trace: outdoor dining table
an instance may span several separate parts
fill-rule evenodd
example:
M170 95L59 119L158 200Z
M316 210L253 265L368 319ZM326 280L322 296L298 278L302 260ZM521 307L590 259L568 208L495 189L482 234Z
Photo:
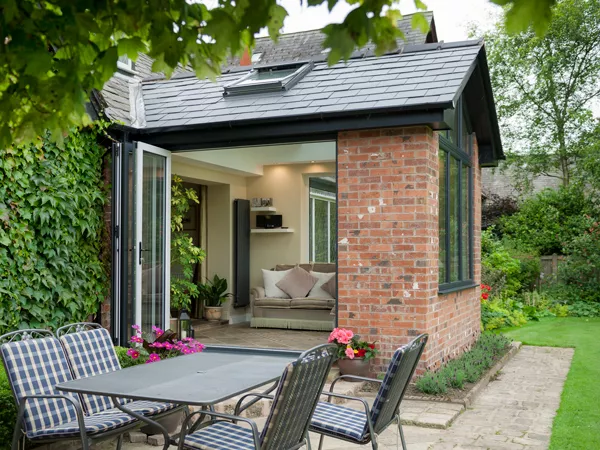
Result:
M110 397L117 408L148 424L157 426L165 437L164 450L170 446L170 437L165 427L150 418L133 412L119 402L118 398L164 402L180 405L192 405L210 409L216 404L270 383L275 383L263 393L271 392L275 387L286 365L300 357L301 351L214 346L207 346L203 352L169 359L149 364L140 365L99 375L58 384L55 388L61 391Z

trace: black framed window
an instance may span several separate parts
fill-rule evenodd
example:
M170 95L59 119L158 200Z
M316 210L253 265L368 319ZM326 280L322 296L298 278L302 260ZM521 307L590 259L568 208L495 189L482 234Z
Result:
M459 102L457 108L454 112L453 129L439 134L439 221L439 291L443 293L474 286L473 263L473 196L472 137L466 112L462 102Z

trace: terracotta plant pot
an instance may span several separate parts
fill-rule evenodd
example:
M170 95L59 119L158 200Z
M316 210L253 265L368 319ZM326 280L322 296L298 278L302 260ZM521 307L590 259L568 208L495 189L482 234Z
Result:
M340 372L343 375L352 375L364 377L369 377L370 373L370 365L369 361L362 358L348 359L344 358L337 361ZM354 381L352 380L345 380L348 381Z
M213 321L217 321L221 320L223 307L221 306L216 307L208 306L204 306L204 317L206 320Z

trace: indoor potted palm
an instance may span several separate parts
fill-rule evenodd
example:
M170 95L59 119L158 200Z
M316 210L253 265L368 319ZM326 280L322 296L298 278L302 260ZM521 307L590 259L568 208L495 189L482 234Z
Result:
M369 360L373 358L377 355L378 351L375 346L375 344L361 339L350 330L342 328L335 328L331 333L329 337L328 342L336 344L338 348L338 359L337 363L342 375L352 375L366 377L370 376L370 365Z
M222 316L222 305L232 294L227 292L226 293L228 286L226 278L220 278L216 273L212 280L209 279L204 283L198 285L198 299L203 302L204 308L204 318L208 320L215 321L220 320Z

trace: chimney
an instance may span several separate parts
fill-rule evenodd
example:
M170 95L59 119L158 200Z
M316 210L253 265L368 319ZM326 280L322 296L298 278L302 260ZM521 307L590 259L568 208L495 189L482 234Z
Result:
M247 47L244 52L241 58L240 59L240 66L251 66L252 64L251 55L248 47Z

